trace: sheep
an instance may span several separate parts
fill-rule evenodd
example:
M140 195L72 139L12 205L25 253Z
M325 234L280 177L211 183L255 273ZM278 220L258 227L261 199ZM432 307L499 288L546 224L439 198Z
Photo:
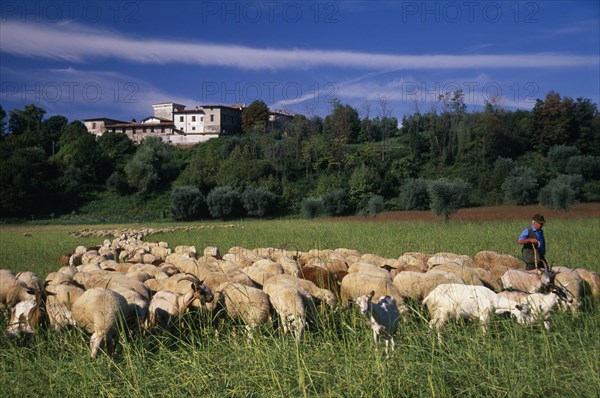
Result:
M51 279L45 288L49 295L48 296L46 302L46 308L49 318L51 327L55 330L59 330L70 325L74 325L75 321L72 315L71 309L73 304L85 291L81 286L71 281L56 283Z
M333 271L320 266L307 264L301 268L301 272L299 273L298 277L308 280L312 282L319 287L334 292L335 294L339 295L341 280L349 273L346 271Z
M403 298L398 290L393 284L391 277L386 278L374 276L372 274L360 272L348 273L341 281L340 296L342 304L347 305L362 295L369 294L370 291L375 291L375 296L391 296L396 300L400 313L404 314L408 312L408 308L404 303Z
M0 269L0 310L9 310L20 302L30 300L32 294L35 294L35 289L29 288L24 281L17 279L16 275L11 270L5 269Z
M594 300L600 300L600 273L583 268L576 268L575 270L583 281L585 287Z
M370 321L375 342L377 345L380 334L385 341L385 351L387 356L390 344L393 351L395 348L395 343L394 336L397 330L400 318L400 314L395 300L389 296L382 296L376 304L371 301L376 292L372 291L367 295L363 295L356 299L356 303L360 309L363 316L367 317Z
M378 265L364 261L360 261L352 264L348 267L347 272L352 273L358 272L367 273L385 278L392 278L389 272L382 268Z
M499 266L505 268L506 270L511 269L525 269L525 265L523 261L511 255L505 254L501 254L496 252L490 251L481 251L476 253L473 259L475 266L492 271L495 267Z
M583 292L583 282L577 271L563 266L553 266L551 271L555 274L554 281L555 285L564 287L570 294L573 299L569 302L563 302L564 306L569 309L574 313L577 311L581 304L581 300Z
M310 294L313 299L323 302L329 306L329 307L334 308L337 306L337 299L334 293L326 289L322 289L312 282L308 280L302 279L291 275L285 274L274 276L272 280L269 280L273 283L287 283L291 284L295 286L300 286L304 289Z
M169 329L172 325L173 320L181 317L189 308L193 301L197 299L204 301L205 300L212 301L213 295L209 288L201 282L192 280L192 283L188 281L187 289L183 294L175 293L163 290L159 291L153 296L148 309L149 314L144 326L145 330L150 330L158 326L164 329Z
M297 341L303 340L305 326L306 326L307 313L314 305L311 294L298 284L293 284L286 280L274 280L274 278L269 278L263 287L263 291L269 296L269 300L273 308L279 316L285 333L292 333L295 337Z
M532 293L538 292L551 286L554 281L554 274L548 270L544 270L541 274L536 271L529 271L514 269L509 269L501 278L503 289L508 290L517 290Z
M189 291L190 283L194 284L201 287L201 292L205 295L199 299L194 299L190 305L191 307L198 308L205 306L205 304L213 301L214 295L209 286L205 285L203 281L202 281L192 274L187 274L179 273L181 274L176 274L166 279L158 291L165 291L182 295L186 294Z
M434 270L425 273L410 271L399 272L393 279L393 285L397 288L400 295L406 297L421 301L436 287L441 284L448 283L456 283L465 284L464 280L456 274L451 272L435 272Z
M450 318L458 319L462 318L479 319L481 325L482 333L486 335L487 327L492 312L501 313L509 312L516 317L520 324L525 323L531 312L530 308L508 298L500 298L495 292L483 286L456 284L440 284L423 300L422 306L426 306L431 316L429 324L431 328L435 328L438 337L438 341L442 342L441 329Z
M259 289L234 282L225 282L218 286L215 292L216 300L214 301L215 305L213 309L213 325L216 326L216 321L225 313L230 319L242 321L245 325L249 338L251 338L253 329L267 322L269 318L271 309L269 297L265 292Z
M503 291L497 294L501 297L512 300L521 304L527 304L531 310L531 316L528 318L527 323L532 323L537 319L542 319L546 330L550 330L550 318L551 312L557 308L561 302L572 303L573 298L569 291L563 287L552 286L548 294L538 293L528 293L520 291Z
M99 287L95 287L85 291L72 305L72 314L77 324L87 332L92 334L90 340L91 357L96 359L98 351L102 345L106 345L106 351L109 355L113 353L118 339L118 328L123 325L124 320L124 316L128 311L128 306L127 302L123 296L113 290Z
M47 328L50 323L46 309L46 293L43 289L37 290L30 289L32 293L28 299L19 302L12 308L11 315L6 332L8 337L15 337L26 334L32 334L37 330Z
M175 247L174 253L179 254L186 254L191 258L195 258L197 254L197 250L195 246L184 245L180 245Z

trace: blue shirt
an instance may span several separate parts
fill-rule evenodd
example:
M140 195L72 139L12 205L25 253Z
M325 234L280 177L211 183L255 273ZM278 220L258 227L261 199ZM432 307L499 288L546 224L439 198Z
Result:
M546 250L545 241L545 240L542 229L536 230L534 226L532 224L531 228L535 233L536 238L540 244L538 248L537 244L535 247L540 255L544 255ZM529 235L529 228L526 228L520 235L518 240L528 239Z

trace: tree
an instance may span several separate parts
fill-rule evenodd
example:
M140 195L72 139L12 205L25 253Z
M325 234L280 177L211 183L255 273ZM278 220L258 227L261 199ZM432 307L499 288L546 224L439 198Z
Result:
M324 210L323 203L322 199L318 198L305 198L301 204L301 211L303 216L308 219L312 219L322 214Z
M242 130L247 133L257 129L265 130L269 119L269 109L265 102L261 100L255 100L247 107L243 109L241 117L242 119Z
M327 192L322 196L323 208L324 212L332 216L341 216L347 213L352 207L350 203L350 199L345 189L336 189Z
M385 210L385 202L383 197L379 195L373 195L369 200L367 206L368 211L369 215L374 216L378 215L379 214Z
M26 134L33 136L39 134L41 127L43 118L46 113L45 110L34 105L30 104L25 106L24 110L13 110L10 112L9 123L9 132L14 135L21 135Z
M574 146L562 145L555 145L550 148L548 152L548 159L550 168L554 170L555 172L564 174L566 171L567 164L570 159L580 154L580 152L578 148Z
M247 213L251 216L263 217L274 210L277 200L277 196L265 188L247 188L242 195L242 202Z
M418 178L416 179L408 179L401 187L399 196L400 206L402 210L426 210L430 208L429 202L430 202L428 190L428 182L423 178Z
M210 191L206 198L207 205L210 215L214 218L219 218L224 219L234 217L240 214L240 201L237 192L228 186L219 186Z
M126 165L124 170L129 186L135 189L139 194L146 194L159 187L161 182L165 183L172 176L173 170L171 163L171 154L173 148L169 145L164 143L157 137L149 137L143 139L133 157Z
M204 197L198 188L191 186L181 186L173 188L171 195L171 212L175 220L193 220L200 217L205 203Z
M5 120L7 115L2 106L0 104L0 137L4 136L5 132L6 121Z
M348 184L350 197L352 201L359 209L364 207L366 205L366 201L372 194L377 193L377 190L380 185L380 178L376 171L372 168L366 165L362 165L352 171Z
M569 210L569 208L580 200L582 195L583 179L580 175L559 175L559 176L548 182L548 184L540 190L539 199L540 204L551 209L560 210Z
M467 183L460 180L451 181L445 178L442 178L428 182L428 190L431 206L433 213L439 216L443 214L445 222L448 222L449 218L461 208L467 204L469 195L470 185Z
M504 194L505 202L518 205L526 205L534 202L538 194L538 183L536 174L530 167L524 166L516 166L503 183L501 187Z

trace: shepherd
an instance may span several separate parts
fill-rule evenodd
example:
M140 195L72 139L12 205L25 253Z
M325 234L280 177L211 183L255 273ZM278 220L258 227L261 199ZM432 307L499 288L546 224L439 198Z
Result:
M523 245L522 250L523 259L526 264L526 270L547 269L548 267L545 257L546 247L545 238L543 232L543 226L545 222L545 217L541 214L538 213L533 216L531 225L522 232L518 239L519 244Z

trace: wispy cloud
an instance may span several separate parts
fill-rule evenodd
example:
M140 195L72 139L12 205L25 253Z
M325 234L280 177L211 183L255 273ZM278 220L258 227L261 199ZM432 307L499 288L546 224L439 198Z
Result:
M123 34L106 29L89 28L73 23L49 24L25 24L14 21L6 21L0 27L0 48L2 52L20 56L58 60L81 63L91 62L98 59L115 59L144 64L188 64L204 66L218 66L250 70L306 69L324 67L350 68L368 70L461 69L486 68L544 68L596 66L600 63L597 56L553 53L506 54L494 55L464 55L442 54L416 55L371 53L340 50L321 50L256 48L233 44L221 44L160 39L145 39Z
M45 69L13 69L4 67L0 69L3 77L2 86L0 90L0 102L14 104L18 107L33 103L46 109L49 113L66 114L72 114L76 110L76 118L83 118L105 116L101 112L114 112L115 107L122 108L122 115L107 115L111 117L124 117L124 115L143 117L152 113L152 104L167 101L171 101L192 106L200 104L199 100L171 92L167 92L144 80L118 72L99 70L88 70L80 69L70 66L65 68Z

